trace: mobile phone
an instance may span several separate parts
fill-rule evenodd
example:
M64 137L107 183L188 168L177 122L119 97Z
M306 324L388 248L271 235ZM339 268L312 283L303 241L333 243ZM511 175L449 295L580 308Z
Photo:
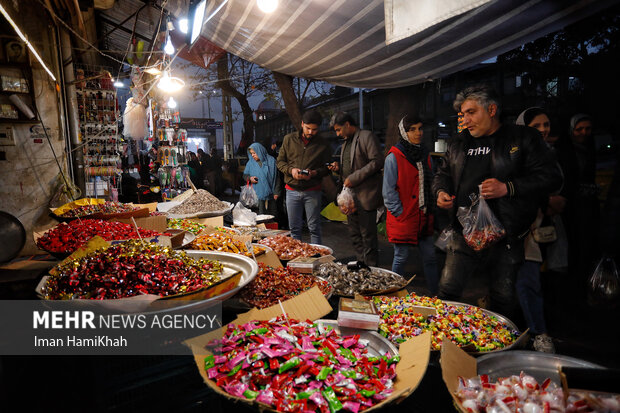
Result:
M309 170L305 169L303 170L302 171L301 169L300 174L304 175L308 175L310 174Z

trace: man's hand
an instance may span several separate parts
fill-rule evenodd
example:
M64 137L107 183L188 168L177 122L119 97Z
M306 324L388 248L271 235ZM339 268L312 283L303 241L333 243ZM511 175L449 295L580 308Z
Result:
M279 195L274 194L273 198L274 196L274 200L277 200L279 197Z
M347 215L349 215L355 212L356 210L356 208L354 204L351 208L347 208L346 206L339 206L340 211L344 214Z
M453 207L454 199L455 197L450 195L445 192L441 191L438 193L437 200L437 206L440 208L445 209L449 209Z
M482 182L481 187L481 196L486 199L490 199L499 198L505 196L508 192L507 185L500 181L495 178L490 178Z
M299 180L307 180L310 178L309 175L305 175L301 174L301 169L297 168L292 168L291 170L291 174L294 179Z
M250 181L252 184L256 184L258 182L258 178L256 176L252 176L250 177Z
M339 162L335 161L333 162L327 166L328 169L333 172L338 172L339 170Z
M345 187L352 187L352 185L348 177L344 180L343 185Z

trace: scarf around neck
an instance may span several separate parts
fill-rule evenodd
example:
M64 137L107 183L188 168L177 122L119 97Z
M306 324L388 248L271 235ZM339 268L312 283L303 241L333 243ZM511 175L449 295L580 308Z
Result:
M400 139L396 145L406 157L408 161L418 169L419 175L419 208L426 213L427 209L432 206L431 187L432 175L427 161L428 159L428 153L422 145L416 145L412 144L408 141L406 132L403 123L402 118L399 124Z

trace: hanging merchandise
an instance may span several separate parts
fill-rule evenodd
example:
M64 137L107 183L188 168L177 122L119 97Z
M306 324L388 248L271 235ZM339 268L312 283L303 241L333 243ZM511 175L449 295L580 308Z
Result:
M117 196L118 177L121 172L121 155L124 142L118 133L116 92L112 84L109 70L99 67L87 67L76 69L77 75L86 80L76 83L79 87L76 92L79 120L80 139L84 142L83 151L86 196L90 197L107 196L110 200Z
M127 100L123 118L124 127L123 134L126 137L131 137L138 140L146 138L148 136L146 108L143 105L135 103L135 99L132 97Z

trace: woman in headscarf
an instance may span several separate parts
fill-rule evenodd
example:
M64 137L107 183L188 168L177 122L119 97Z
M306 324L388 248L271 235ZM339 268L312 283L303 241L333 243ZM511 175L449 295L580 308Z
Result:
M275 217L277 213L276 201L280 192L280 182L278 177L275 158L269 155L265 147L261 144L256 142L250 145L248 149L248 162L246 165L243 176L244 180L252 184L259 200L259 214L269 214Z
M543 294L540 279L540 268L544 259L541 247L534 238L533 232L540 228L544 221L547 221L545 226L554 225L558 237L554 243L547 243L546 253L547 267L551 270L565 270L567 265L567 250L566 237L560 216L566 203L566 198L558 194L552 194L547 197L546 193L540 200L540 207L537 218L531 227L531 231L525 239L525 261L519 270L515 286L518 298L528 327L533 337L532 346L534 350L549 353L554 353L555 349L552 339L547 333L547 329L544 314ZM552 149L557 140L557 136L552 135L549 115L541 107L532 107L523 111L518 117L515 123L522 126L528 126L537 129L548 146Z
M432 179L430 155L421 143L423 135L421 118L407 114L400 121L398 127L401 139L389 151L384 164L383 197L387 211L386 228L389 241L394 244L394 254L392 271L404 276L407 260L412 249L415 259L415 271L419 273L422 269L431 295L436 295L439 280L434 250L433 233L433 216L430 210L434 204L431 195L431 183Z

